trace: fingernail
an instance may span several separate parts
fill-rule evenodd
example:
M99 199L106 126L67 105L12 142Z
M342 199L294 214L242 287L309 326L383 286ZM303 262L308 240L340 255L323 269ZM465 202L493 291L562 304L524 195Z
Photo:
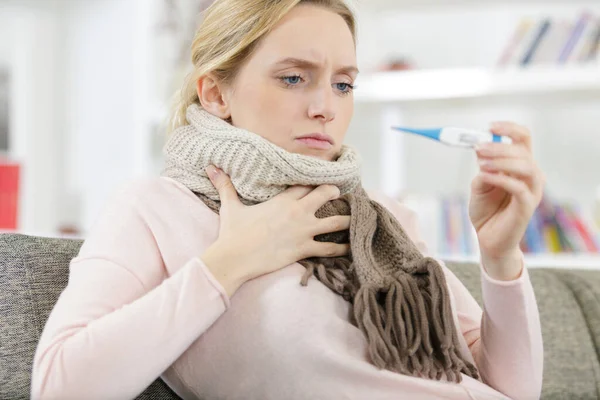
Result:
M503 129L504 128L504 124L501 122L494 122L491 124L491 128L494 130L498 130L499 131Z
M205 170L206 172L211 179L216 179L219 173L219 172L216 167L212 166L214 165L210 165L205 168Z
M492 144L490 143L479 143L475 145L475 150L478 151L483 151L490 150L492 146Z
M490 165L490 162L487 160L479 160L478 162L481 167L485 167Z

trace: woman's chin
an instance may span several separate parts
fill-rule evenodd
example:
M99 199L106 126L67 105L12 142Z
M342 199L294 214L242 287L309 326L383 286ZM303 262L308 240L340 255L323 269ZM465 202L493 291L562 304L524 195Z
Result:
M321 153L313 152L302 152L301 154L318 159L325 161L333 161L332 155L328 152L319 152Z
M337 157L333 154L331 150L313 149L308 148L304 147L298 147L296 146L288 151L298 154L300 154L311 157L326 161L334 161Z

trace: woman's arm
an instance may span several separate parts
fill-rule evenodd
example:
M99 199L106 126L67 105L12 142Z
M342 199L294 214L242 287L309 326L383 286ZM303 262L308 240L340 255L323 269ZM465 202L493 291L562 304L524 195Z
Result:
M540 322L536 300L527 270L521 264L522 272L517 279L510 281L502 281L491 278L482 265L481 270L481 279L483 302L483 311L466 287L460 281L441 261L449 289L453 295L461 331L470 349L483 380L488 385L514 399L530 399L539 398L542 386L543 350ZM379 192L374 192L371 197L383 205L396 216L409 236L423 254L428 254L427 247L420 237L416 214L396 201Z
M228 307L230 299L199 258L193 258L169 278L153 235L140 213L140 204L136 193L141 193L148 188L130 187L120 192L111 200L83 245L78 256L71 261L69 283L60 296L46 324L37 348L33 364L31 398L83 399L134 398L166 370Z
M483 311L461 281L443 264L448 286L456 301L456 308L461 331L470 349L483 380L488 385L514 399L536 399L540 397L542 386L543 358L543 348L540 322L537 304L527 269L523 269L521 275L513 281L501 281L491 278L482 266L480 266L483 303Z

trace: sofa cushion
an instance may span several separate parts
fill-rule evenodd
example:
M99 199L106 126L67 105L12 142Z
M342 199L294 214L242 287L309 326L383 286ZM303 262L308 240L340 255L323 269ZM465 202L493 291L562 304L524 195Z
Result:
M38 341L49 314L68 280L69 262L78 252L82 242L77 240L46 238L13 234L0 234L0 399L27 399L29 395L31 365ZM598 359L600 340L600 271L580 271L549 269L529 269L540 312L545 353L543 399L600 398L600 365ZM448 263L449 267L465 285L481 305L480 275L478 267L472 264ZM159 377L138 399L174 399L178 398Z
M600 305L598 301L600 292L600 271L587 271L531 268L529 272L539 308L544 346L544 369L542 399L593 399L600 398L600 364L598 358L598 347L600 343ZM480 270L471 264L448 263L448 266L465 285L474 296L481 306Z
M15 234L0 234L0 399L29 399L32 363L37 344L51 310L68 281L70 260L77 255L83 241L77 240L38 237ZM159 377L146 391L140 395L137 399L174 399L178 398Z

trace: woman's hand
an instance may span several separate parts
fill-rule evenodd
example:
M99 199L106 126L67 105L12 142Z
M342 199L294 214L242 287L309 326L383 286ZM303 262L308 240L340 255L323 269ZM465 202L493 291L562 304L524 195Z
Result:
M321 234L346 230L350 227L350 216L334 216L322 219L315 216L316 211L326 203L339 197L341 191L334 185L322 185L315 188L306 186L293 186L269 200L253 206L247 206L242 203L230 179L223 171L216 169L216 176L208 167L207 172L214 186L218 190L221 202L219 235L217 241L207 249L201 258L230 295L246 281L274 271L308 257L335 257L349 254L349 244L315 241L314 237Z
M476 230L484 268L494 278L504 280L516 279L520 275L522 267L522 255L519 245L529 222L542 197L545 177L533 158L530 132L527 128L510 122L499 122L492 124L491 131L496 134L511 137L513 144L495 143L487 143L477 146L476 150L480 171L472 181L469 214L472 223Z

